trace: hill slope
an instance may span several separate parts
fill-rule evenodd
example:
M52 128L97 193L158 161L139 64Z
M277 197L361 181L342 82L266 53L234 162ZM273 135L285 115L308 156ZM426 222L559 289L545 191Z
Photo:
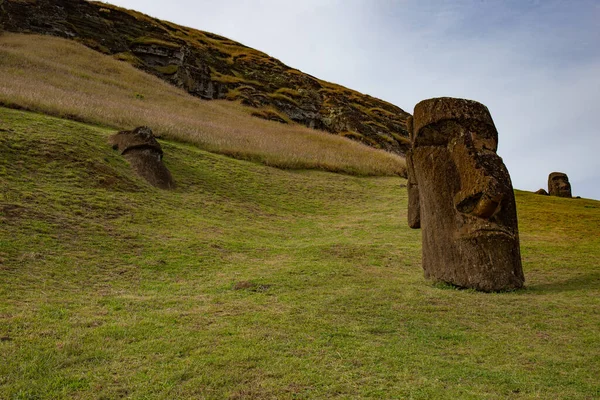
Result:
M0 26L9 31L45 34L75 39L96 50L114 56L180 87L201 98L238 100L247 105L258 108L254 115L283 122L291 120L310 127L338 133L371 146L402 154L408 145L405 121L409 114L389 103L316 78L296 70L261 52L220 36L180 26L135 12L103 3L80 0L1 0L0 5Z
M203 101L129 65L91 50L73 41L46 36L3 33L0 37L0 104L42 112L57 116L109 126L119 129L130 129L142 125L150 126L158 135L195 144L203 149L284 168L299 169L310 168L364 175L404 175L404 160L398 155L369 147L342 137L306 128L295 124L286 125L250 117L253 109L228 101Z
M0 107L0 355L0 398L33 399L112 398L205 398L209 399L388 398L586 399L599 397L600 299L600 202L539 196L517 191L526 290L501 294L485 294L433 286L423 281L420 263L420 233L406 227L406 180L398 177L363 178L320 172L290 172L209 153L186 144L162 141L167 165L179 183L175 191L156 190L132 175L125 161L105 143L111 130Z

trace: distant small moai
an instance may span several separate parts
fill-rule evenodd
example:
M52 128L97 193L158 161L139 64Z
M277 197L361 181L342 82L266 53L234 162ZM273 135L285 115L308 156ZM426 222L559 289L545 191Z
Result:
M422 229L422 260L425 277L433 280L482 291L498 291L515 289L523 286L524 282L521 260L516 209L513 189L509 174L502 160L497 154L498 134L488 109L478 102L452 98L437 98L422 101L415 106L413 119L408 124L412 147L407 154L409 202L409 227Z
M131 131L122 131L109 137L109 142L115 150L119 150L122 155L127 159L136 173L145 179L153 186L163 189L171 189L175 187L171 174L162 161L163 155L163 150L153 134L152 130L147 127L139 127Z
M553 172L549 175L548 182L548 192L550 196L554 196L570 198L572 197L571 185L569 181L568 177L565 173L559 172Z

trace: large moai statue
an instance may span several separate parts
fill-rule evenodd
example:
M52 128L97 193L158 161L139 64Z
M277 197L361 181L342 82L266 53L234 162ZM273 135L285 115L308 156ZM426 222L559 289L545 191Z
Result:
M162 161L163 151L150 128L146 127L139 127L131 131L122 131L109 137L109 143L127 159L136 173L145 179L152 185L164 189L171 189L175 187L171 174Z
M409 198L409 226L422 228L424 274L426 278L480 291L499 291L520 288L524 283L520 252L516 209L513 189L509 174L501 158L496 154L498 139L498 134L488 109L483 105L474 101L450 98L436 98L422 101L415 106L413 118L408 124L412 147L407 155ZM418 214L419 224L414 223Z
M554 196L570 198L572 197L571 186L568 177L565 173L558 172L554 172L549 175L548 182L548 191L549 195Z

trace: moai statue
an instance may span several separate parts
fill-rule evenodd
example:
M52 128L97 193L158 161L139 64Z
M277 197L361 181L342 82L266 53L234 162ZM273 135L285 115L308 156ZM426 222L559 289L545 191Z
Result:
M571 186L569 182L568 176L564 173L558 172L554 172L549 175L548 182L548 189L549 195L554 196L570 198L572 197Z
M499 291L520 288L524 283L520 252L516 209L513 189L509 174L501 158L496 154L498 139L498 134L488 109L483 105L474 101L450 98L437 98L422 101L415 106L413 118L409 124L412 147L407 157L409 183L414 181L413 190L417 190L416 200L412 199L409 191L409 226L418 227L410 217L418 214L423 240L422 253L424 274L426 278L480 291Z
M171 174L162 162L163 152L151 129L147 127L139 127L131 131L122 131L109 137L109 142L115 150L119 150L123 156L127 159L136 173L145 179L152 185L164 189L171 189L175 187Z

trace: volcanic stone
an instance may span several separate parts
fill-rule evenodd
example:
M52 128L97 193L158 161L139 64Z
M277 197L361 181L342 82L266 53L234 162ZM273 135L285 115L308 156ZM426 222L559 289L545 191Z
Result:
M450 98L436 98L422 101L416 105L410 134L412 147L408 161L409 182L414 182L419 194L409 194L409 226L415 226L416 206L418 210L423 241L422 253L424 274L427 278L461 287L485 291L500 291L523 287L524 279L521 262L517 218L514 194L509 174L501 158L496 154L498 139L498 134L488 109L483 105L474 101Z
M171 189L175 187L174 182L170 173L162 161L163 155L163 151L160 145L157 141L151 129L147 127L139 127L131 131L122 131L109 137L109 143L126 158L136 173L145 179L152 185L164 189Z
M554 172L549 175L548 182L548 189L549 195L554 196L570 198L572 197L571 186L568 177L565 173L559 172Z

